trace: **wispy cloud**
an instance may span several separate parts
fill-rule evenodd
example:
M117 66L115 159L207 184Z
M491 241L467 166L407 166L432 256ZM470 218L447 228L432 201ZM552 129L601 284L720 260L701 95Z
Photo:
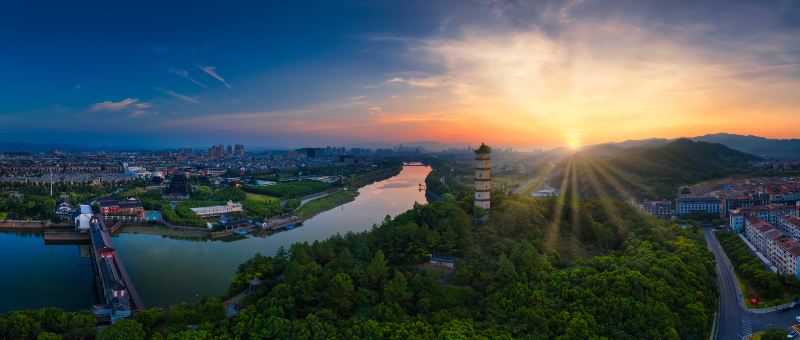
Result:
M70 91L65 92L65 94L72 94L77 92L82 88L82 84L77 84L79 85L75 85Z
M231 88L231 85L227 83L225 79L221 76L219 74L216 70L216 66L205 66L195 65L196 67L217 80L222 83L222 84L228 88Z
M194 97L178 93L172 90L162 88L158 87L153 87L153 89L157 90L163 93L173 97L179 99L188 103L196 104L199 103L199 99L196 97Z
M111 101L105 101L93 104L89 106L89 112L96 112L106 111L115 112L128 112L128 117L135 118L159 114L151 110L153 104L149 102L144 102L137 98L127 98L117 102Z
M386 81L387 84L403 84L414 87L431 88L435 88L442 87L447 85L452 82L447 77L439 76L426 76L422 77L395 77L391 78Z
M165 70L174 74L178 76L188 80L194 84L203 88L208 88L208 86L197 80L191 76L187 70L181 69L172 69L166 68Z
M117 102L111 101L105 101L97 103L91 104L89 108L90 112L107 111L121 111L133 107L136 103L142 104L138 98L127 98Z

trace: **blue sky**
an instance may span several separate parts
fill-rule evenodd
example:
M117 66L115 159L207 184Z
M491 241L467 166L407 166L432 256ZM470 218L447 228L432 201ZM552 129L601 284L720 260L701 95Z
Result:
M317 2L107 1L24 1L0 4L0 141L54 142L92 145L191 146L241 142L252 145L289 146L432 140L474 142L484 140L512 146L547 146L578 138L585 142L724 131L782 137L800 136L800 128L787 128L787 123L800 117L799 104L800 6L797 1L717 1L680 3L657 1L484 1L323 1ZM732 125L730 119L757 115L770 121L759 128Z

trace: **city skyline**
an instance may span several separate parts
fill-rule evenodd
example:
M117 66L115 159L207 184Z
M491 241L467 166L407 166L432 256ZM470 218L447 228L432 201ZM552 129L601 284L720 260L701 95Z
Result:
M186 2L129 4L97 3L79 8L51 3L5 5L0 18L0 35L10 48L0 59L6 81L0 84L0 142L30 142L140 147L203 146L226 140L250 145L287 147L376 143L398 144L421 141L495 144L520 148L584 145L653 137L670 138L726 132L785 139L800 136L796 121L800 104L800 25L798 2L784 1L746 2L712 1L677 5L648 2L575 0L535 2L440 2L296 4L199 4ZM742 123L757 116L760 124Z

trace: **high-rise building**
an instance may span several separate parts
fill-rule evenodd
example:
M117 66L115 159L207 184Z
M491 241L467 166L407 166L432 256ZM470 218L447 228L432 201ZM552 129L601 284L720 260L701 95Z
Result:
M232 155L233 153L233 149L231 145L227 145L227 149L226 150L225 155Z
M475 197L474 202L475 206L480 207L486 210L490 209L490 191L491 169L491 148L488 146L482 143L480 147L475 150Z
M236 156L243 157L245 153L244 146L243 144L235 144L234 149L234 155Z

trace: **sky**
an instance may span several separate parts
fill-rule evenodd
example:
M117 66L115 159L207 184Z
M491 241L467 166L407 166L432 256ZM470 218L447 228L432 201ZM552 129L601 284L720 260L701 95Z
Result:
M585 144L656 137L669 138L724 132L779 138L800 138L800 1L650 1L636 0L498 1L401 1L21 1L0 3L0 141L154 147L205 146L218 143L289 147L425 141L480 143L521 148Z

